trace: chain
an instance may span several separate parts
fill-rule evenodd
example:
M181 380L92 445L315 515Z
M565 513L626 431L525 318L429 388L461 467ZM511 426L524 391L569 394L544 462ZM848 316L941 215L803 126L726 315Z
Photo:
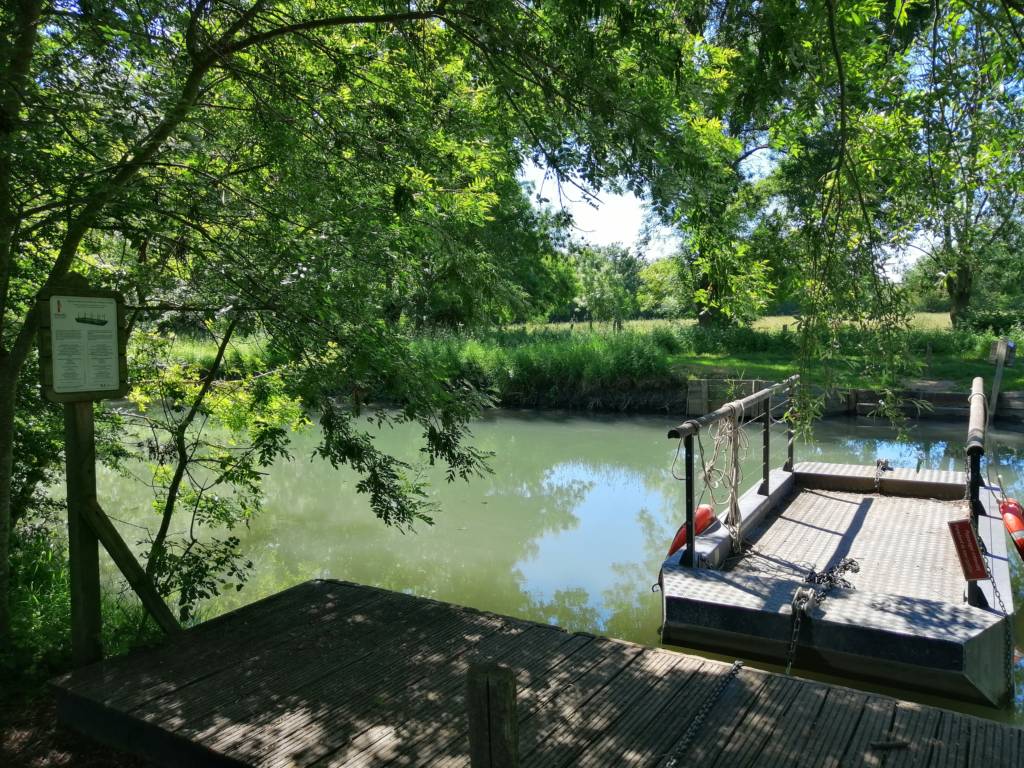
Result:
M807 604L811 599L807 592L814 592L805 588L798 588L795 594L791 605L792 609L792 634L787 652L785 672L787 676L791 674L792 665L795 659L798 637L803 615Z
M718 701L733 678L737 676L744 665L743 661L735 660L732 664L731 669L721 677L715 687L708 695L701 707L695 715L681 739L669 756L664 768L676 768L681 765L680 761L700 729L711 710Z
M1012 618L1008 612L993 575L990 564L991 556L973 523L972 507L973 501L970 496L971 477L969 460L965 460L965 496L963 500L967 502L968 520L972 521L971 529L975 537L978 546L983 555L982 559L986 573L986 577L992 585L993 595L1003 616L1005 645L1005 673L1008 691L1012 701L1015 695L1015 683L1013 675L1013 633Z
M876 494L880 494L880 480L881 482L883 472L892 470L892 467L887 459L876 459L874 482L874 491Z
M811 587L797 587L791 605L791 615L793 627L786 658L785 674L790 675L795 658L800 627L804 616L815 607L823 602L837 585L849 589L853 588L852 584L844 578L846 572L858 573L860 569L859 563L854 558L846 557L834 566L820 573L811 570L804 581Z

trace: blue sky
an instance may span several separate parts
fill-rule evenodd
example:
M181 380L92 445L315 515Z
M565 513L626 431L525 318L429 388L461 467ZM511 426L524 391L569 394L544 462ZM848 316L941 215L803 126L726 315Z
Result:
M586 201L582 192L577 188L567 184L562 186L560 195L557 181L552 175L546 175L546 169L529 163L521 172L521 178L533 184L535 192L549 199L551 207L564 209L572 214L574 222L574 239L598 245L620 244L642 253L649 261L670 254L676 249L677 241L671 230L660 226L656 227L648 244L637 246L643 232L645 211L642 200L631 194L601 193L596 200Z

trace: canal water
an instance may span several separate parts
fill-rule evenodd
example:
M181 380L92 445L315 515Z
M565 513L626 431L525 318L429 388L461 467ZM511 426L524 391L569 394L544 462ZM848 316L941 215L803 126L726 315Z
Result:
M335 577L650 645L659 644L660 600L651 590L667 547L683 517L682 483L671 474L678 443L665 437L671 418L653 416L620 417L497 410L473 426L474 445L493 453L492 474L467 482L446 483L442 468L420 467L430 481L435 523L406 534L386 527L371 514L366 499L355 492L355 475L310 458L318 438L313 429L294 437L295 460L274 465L265 481L265 510L241 535L246 554L255 562L251 580L241 592L226 594L204 606L205 615L217 614L313 577ZM913 426L902 441L889 427L867 419L830 419L817 424L812 440L797 443L796 460L872 464L880 457L901 468L962 469L966 425L926 421ZM148 487L110 472L101 472L99 490L104 507L118 522L127 541L140 539L132 525L156 525ZM996 430L990 433L990 476L1000 475L1007 490L1024 498L1024 432ZM386 429L378 436L380 447L416 463L419 443L413 426ZM1017 714L1002 714L904 691L855 685L990 717L1024 722L1024 696L1019 693ZM760 473L760 437L751 430L742 487L751 485ZM772 465L781 466L785 452L784 431L773 430ZM1018 566L1015 581L1017 601L1024 601L1024 581ZM1024 692L1024 665L1017 665L1018 692ZM1018 620L1018 638L1024 638L1024 624Z

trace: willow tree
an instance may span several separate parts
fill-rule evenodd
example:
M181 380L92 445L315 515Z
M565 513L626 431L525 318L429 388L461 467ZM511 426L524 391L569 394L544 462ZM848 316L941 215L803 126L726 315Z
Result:
M366 392L381 386L402 405L399 417L422 425L426 457L449 464L452 476L474 471L482 458L462 438L480 395L430 378L408 342L404 297L424 288L423 272L444 259L483 291L500 271L483 235L501 192L526 157L544 161L562 177L597 186L612 178L640 187L662 163L682 166L703 151L704 137L680 128L679 115L694 119L722 77L723 56L683 24L691 3L478 0L314 2L270 0L51 4L38 0L13 0L0 11L0 560L0 636L8 632L7 591L17 393L28 388L36 323L33 298L75 269L128 294L140 313L178 307L224 319L227 329L258 321L296 364L288 385L309 408L324 408L323 455L359 470L374 511L388 523L415 519L418 499L401 462L380 452L352 418Z

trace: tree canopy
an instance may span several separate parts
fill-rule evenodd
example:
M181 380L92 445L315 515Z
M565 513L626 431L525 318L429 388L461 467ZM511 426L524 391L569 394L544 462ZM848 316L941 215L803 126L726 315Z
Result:
M133 329L180 317L226 341L239 329L261 333L286 362L276 374L284 394L323 419L322 456L360 471L377 516L405 526L422 516L421 491L403 463L381 451L355 419L370 392L386 392L398 407L386 417L420 424L425 458L447 464L453 478L482 471L485 457L466 443L467 422L488 397L465 382L447 381L409 342L416 327L520 319L564 301L574 288L562 258L566 221L532 206L516 175L527 160L545 165L565 184L633 190L649 196L655 214L684 235L676 275L704 319L742 321L763 310L776 287L801 298L806 354L820 354L841 320L899 329L905 300L886 270L894 252L926 249L955 303L970 295L982 263L1013 258L1019 232L1022 7L1016 2L763 1L745 5L716 0L436 0L432 2L272 0L104 3L13 0L0 11L0 637L7 632L8 545L12 521L46 477L57 414L33 393L34 298L75 271L130 298ZM627 298L610 296L595 267L587 293L617 320ZM637 302L640 264L631 264L629 301ZM899 346L889 344L881 364L899 368ZM208 408L201 385L191 391L197 414ZM174 440L178 462L185 461L190 445Z

